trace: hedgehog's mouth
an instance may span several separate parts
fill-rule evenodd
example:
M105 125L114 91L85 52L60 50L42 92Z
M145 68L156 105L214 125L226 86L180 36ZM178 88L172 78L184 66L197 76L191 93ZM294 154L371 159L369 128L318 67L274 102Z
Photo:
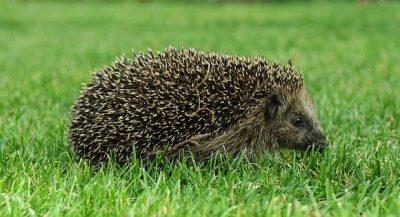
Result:
M303 150L306 151L315 151L322 152L324 150L325 146L325 145L318 144L314 143L311 144L306 146L307 147Z
M326 139L315 142L309 142L300 144L296 144L291 147L294 149L300 151L316 151L321 152L325 149L328 144L328 143Z
M326 139L325 139L323 140L322 140L312 143L307 147L306 151L309 151L307 150L322 152L328 145L328 143Z

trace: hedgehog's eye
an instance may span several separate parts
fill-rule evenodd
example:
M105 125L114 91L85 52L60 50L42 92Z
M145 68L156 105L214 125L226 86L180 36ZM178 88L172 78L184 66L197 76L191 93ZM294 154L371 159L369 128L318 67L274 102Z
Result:
M302 127L304 123L303 119L299 116L294 116L296 117L293 117L291 121L294 126L297 127Z

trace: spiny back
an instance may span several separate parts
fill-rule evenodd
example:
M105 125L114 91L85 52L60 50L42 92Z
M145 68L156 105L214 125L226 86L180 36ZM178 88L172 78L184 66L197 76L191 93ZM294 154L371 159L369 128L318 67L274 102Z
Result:
M93 161L104 161L110 153L116 154L118 161L125 162L129 157L134 147L138 156L144 156L148 153L178 144L194 136L202 134L210 134L214 136L229 129L245 117L248 111L255 107L260 100L268 96L271 89L282 88L292 91L298 90L303 84L303 79L291 65L283 66L275 63L270 64L261 58L249 58L209 53L198 52L193 49L187 49L177 50L173 48L168 48L164 52L155 54L151 52L136 55L133 59L120 58L112 66L94 74L91 83L86 86L80 95L72 110L72 119L70 125L69 138L74 149L80 156Z

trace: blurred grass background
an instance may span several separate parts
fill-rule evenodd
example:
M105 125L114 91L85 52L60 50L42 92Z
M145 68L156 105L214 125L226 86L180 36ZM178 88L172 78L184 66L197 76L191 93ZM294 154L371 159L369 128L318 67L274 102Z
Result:
M41 215L90 215L148 216L162 215L181 216L204 215L267 216L271 215L316 216L339 215L398 216L400 203L399 164L400 68L398 64L400 39L400 3L384 1L362 3L355 1L291 1L267 3L254 3L242 2L218 4L153 1L144 4L125 1L0 1L0 216ZM118 56L148 49L161 50L170 45L247 56L260 55L271 61L287 62L291 58L304 75L307 87L317 106L322 124L332 144L331 148L321 154L304 155L290 152L268 154L254 165L241 160L218 161L204 165L192 165L184 163L163 168L145 168L136 163L120 170L111 164L94 175L83 162L77 163L69 150L65 135L68 111L84 82L89 82L90 73L113 61Z

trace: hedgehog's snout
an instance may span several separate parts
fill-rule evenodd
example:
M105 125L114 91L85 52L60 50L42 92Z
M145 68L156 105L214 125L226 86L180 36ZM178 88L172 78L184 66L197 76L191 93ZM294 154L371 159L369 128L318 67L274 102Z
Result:
M323 151L328 145L329 144L326 137L323 133L319 132L308 138L309 142L309 147L306 148L319 151Z

